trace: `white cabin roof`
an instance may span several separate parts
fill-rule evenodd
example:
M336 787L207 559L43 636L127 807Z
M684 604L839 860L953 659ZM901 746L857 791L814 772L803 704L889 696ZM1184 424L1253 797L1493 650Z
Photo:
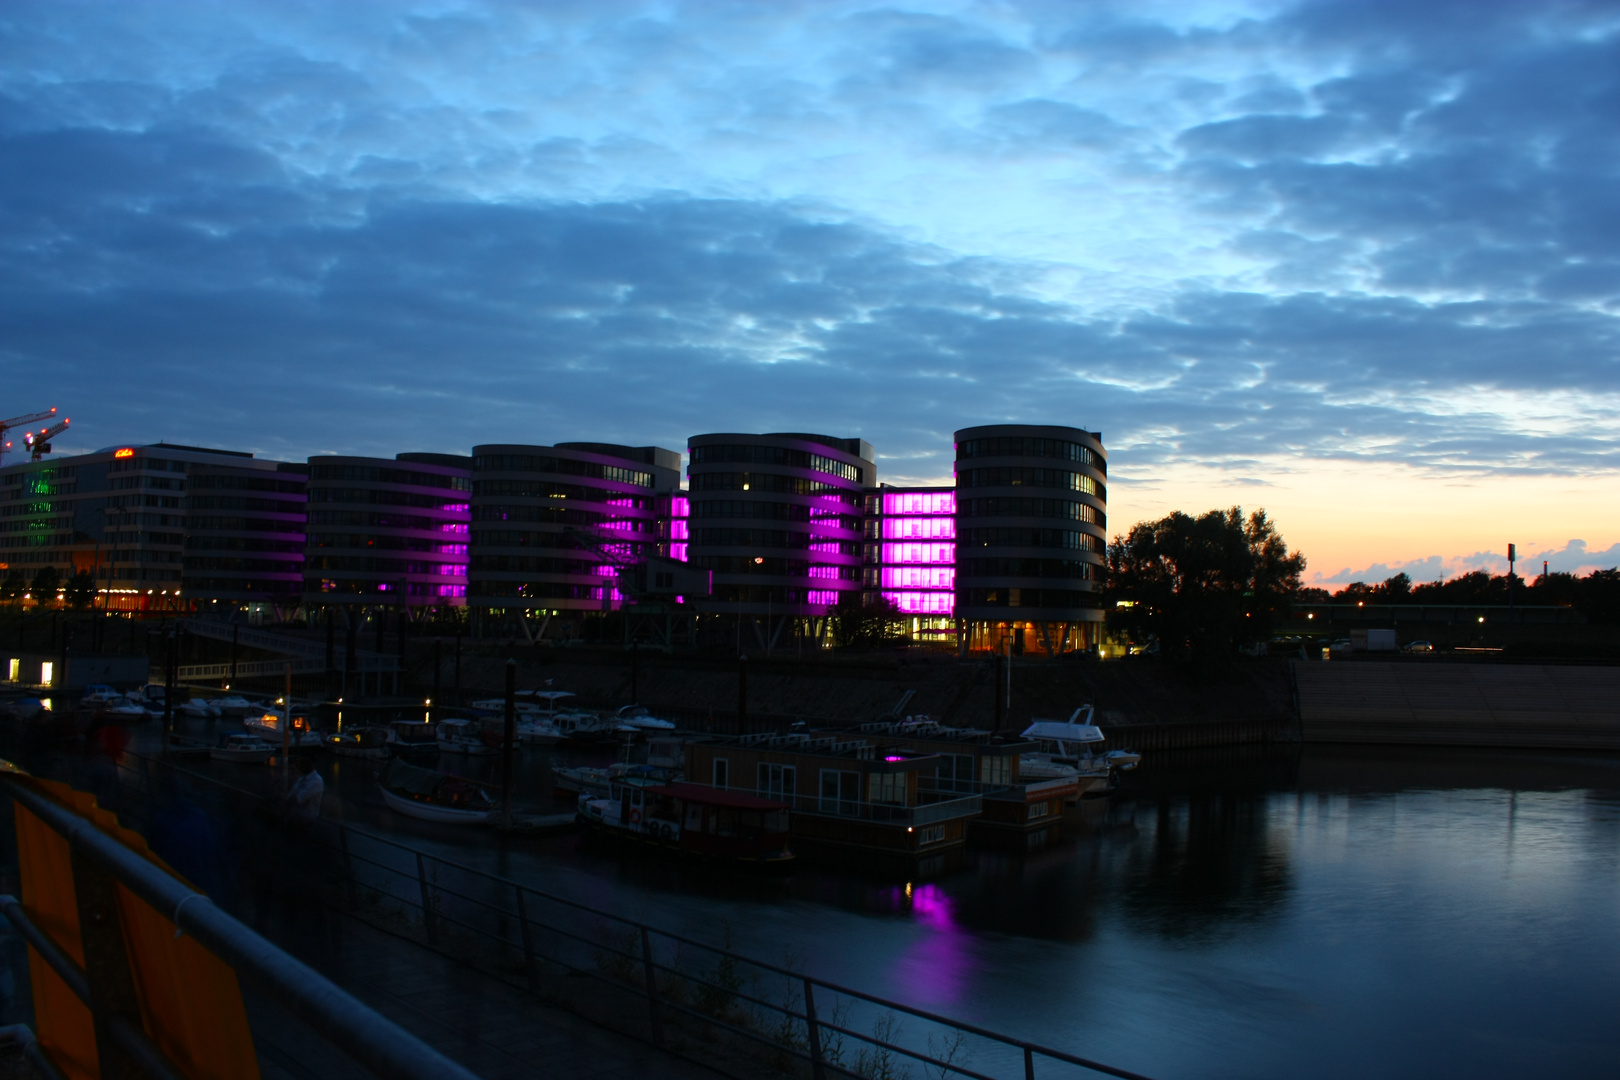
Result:
M1105 741L1105 737L1098 727L1093 725L1045 720L1037 720L1022 732L1023 738L1053 741L1063 741L1088 743Z

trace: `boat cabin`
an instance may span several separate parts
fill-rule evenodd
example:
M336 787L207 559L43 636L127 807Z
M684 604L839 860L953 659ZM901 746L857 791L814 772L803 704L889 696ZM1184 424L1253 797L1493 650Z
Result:
M389 725L388 742L400 751L437 750L437 733L435 724L425 721L394 720Z
M748 863L784 863L793 858L788 848L790 833L789 809L785 802L688 783L667 783L648 776L629 774L612 777L606 799L582 799L582 813L586 822L701 857Z

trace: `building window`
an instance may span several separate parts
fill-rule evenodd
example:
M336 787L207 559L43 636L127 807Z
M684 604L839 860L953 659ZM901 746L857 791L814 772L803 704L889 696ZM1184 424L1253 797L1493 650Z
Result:
M868 802L898 805L906 805L907 787L906 774L902 772L896 773L870 773L868 783Z
M727 759L717 758L713 762L713 786L717 788L727 788L729 784L729 764Z
M982 781L988 785L1007 785L1012 782L1011 773L1011 760L1005 756L985 756L982 760Z
M936 784L941 789L951 791L972 792L975 779L976 757L971 755L944 754L936 772Z
M919 847L944 841L945 835L945 830L943 825L935 825L921 828L917 830L917 841Z
M16 658L10 658L8 668L8 681L15 683L19 681L20 673L20 659Z
M1032 821L1046 817L1050 812L1050 802L1046 801L1029 804L1027 808L1027 820Z
M821 812L848 815L859 815L859 782L860 776L859 772L824 769L820 773L820 798L819 807Z
M791 802L795 793L795 782L796 766L761 763L758 766L758 781L757 790L759 794Z
M54 669L54 662L42 662L41 669L40 683L44 686L49 686L53 685Z

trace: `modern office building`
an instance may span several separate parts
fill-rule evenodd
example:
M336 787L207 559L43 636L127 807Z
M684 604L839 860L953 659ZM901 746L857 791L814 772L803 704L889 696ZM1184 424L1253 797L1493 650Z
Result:
M228 477L302 489L301 478L277 462L256 459L246 453L159 443L153 445L112 447L91 454L15 464L0 470L0 560L6 572L21 571L30 581L48 565L65 581L83 570L96 582L96 603L113 612L171 611L192 606L185 580L213 583L200 595L211 603L228 595L234 602L255 591L282 596L283 563L296 563L302 555L275 551L274 568L244 566L252 542L278 546L303 530L282 528L301 516L301 508L250 522L242 512L228 515L244 519L228 525L216 520L200 530L216 541L236 540L239 547L198 548L195 572L187 566L189 516L213 517L225 490L209 486ZM262 497L280 507L301 502L301 491L270 491ZM239 563L228 572L207 561L218 557ZM193 501L189 479L209 477ZM206 554L208 550L233 552L230 556ZM238 503L250 496L231 495Z
M868 595L888 600L908 619L911 638L920 641L955 640L956 490L952 487L882 487L866 495L866 509L863 584Z
M465 603L469 557L471 459L462 456L427 453L402 453L393 459L320 455L309 459L307 538L303 601L310 607L382 607L398 609L459 606Z
M875 453L865 440L796 433L750 434L716 433L689 439L689 557L694 565L714 572L714 595L703 607L713 613L773 621L772 638L781 633L780 621L822 617L846 595L860 595L865 490L876 485Z
M277 614L290 614L301 600L306 540L307 464L242 461L224 458L187 464L182 594L198 607L269 605Z
M619 572L661 551L679 559L681 542L672 526L680 479L680 453L661 447L574 442L551 445L491 444L472 448L472 560L469 573L469 603L481 616L531 614L542 620L619 609L625 599L614 585Z
M1106 540L1106 457L1100 434L1069 427L1030 425L989 425L956 431L956 617L965 648L1037 648L1054 652L1089 648L1099 643L1103 616L1099 595Z

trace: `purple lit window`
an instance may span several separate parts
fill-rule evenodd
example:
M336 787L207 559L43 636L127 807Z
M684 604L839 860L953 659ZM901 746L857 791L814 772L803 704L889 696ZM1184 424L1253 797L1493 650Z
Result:
M688 545L685 543L672 543L670 546L670 558L683 562L688 562Z
M469 525L465 523L447 522L439 525L439 531L452 534L459 534L464 535L469 532Z
M881 580L883 589L935 589L950 590L954 588L954 567L919 566L883 567Z
M883 543L882 561L885 565L908 564L925 564L954 565L955 553L955 543L927 543L905 542L903 543Z
M441 510L448 512L454 512L465 513L470 510L470 504L466 503L447 503L442 505Z
M442 576L466 576L468 567L464 564L440 564L438 568L438 574Z
M910 493L885 493L883 497L883 515L888 516L915 515L955 515L955 493L951 491L940 492Z
M895 517L883 519L883 539L910 540L955 539L955 519L951 517Z
M673 540L684 541L689 539L689 526L687 521L683 520L672 520L670 523L670 538Z
M466 593L466 586L462 585L442 585L437 587L437 595L441 597L464 597Z
M435 551L440 554L455 555L468 555L468 544L440 544L435 546Z
M839 568L834 566L812 565L808 568L808 576L812 578L827 579L835 579L839 577Z
M807 602L812 605L836 605L839 595L837 591L821 590L810 590L807 595Z
M954 614L954 593L947 592L900 591L894 592L885 591L883 595L895 604L901 612L908 614L949 615Z
M671 516L675 518L686 518L690 516L690 500L686 497L677 496L672 498L671 503Z

